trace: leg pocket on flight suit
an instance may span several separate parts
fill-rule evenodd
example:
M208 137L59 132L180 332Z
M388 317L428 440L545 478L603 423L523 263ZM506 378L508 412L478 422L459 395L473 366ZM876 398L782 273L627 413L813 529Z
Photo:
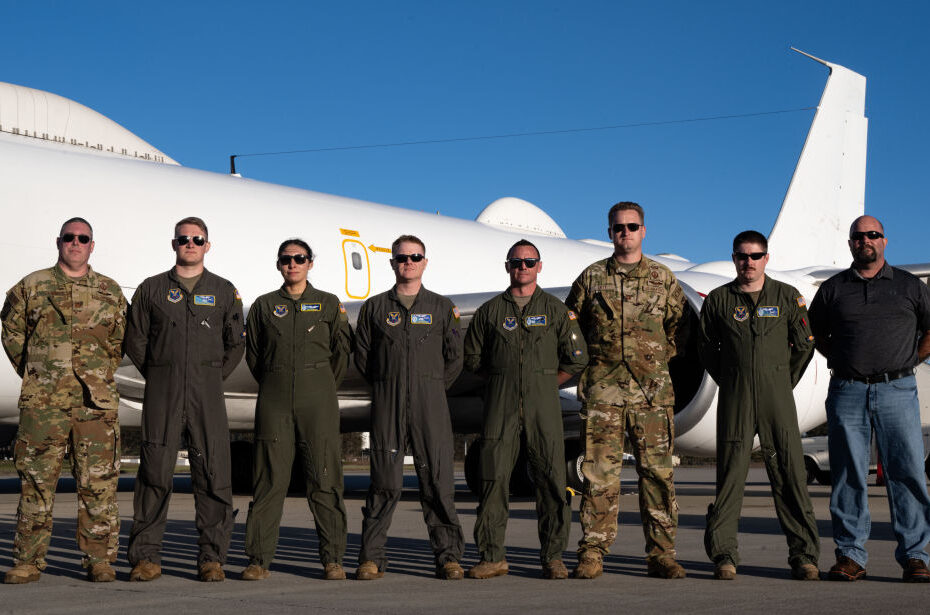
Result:
M333 463L332 454L332 443L325 440L319 442L311 443L307 441L298 442L297 447L303 459L308 481L315 489L329 490L334 487L338 475L337 468L331 467Z
M497 438L484 438L481 440L480 461L479 468L482 481L502 480L505 472L501 440Z

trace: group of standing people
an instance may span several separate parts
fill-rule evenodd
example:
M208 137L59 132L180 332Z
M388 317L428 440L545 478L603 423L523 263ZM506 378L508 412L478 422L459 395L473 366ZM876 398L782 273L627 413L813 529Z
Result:
M198 534L198 574L201 581L221 581L233 524L228 430L222 384L244 355L259 388L255 419L254 493L246 523L244 580L268 579L295 454L302 460L325 579L345 579L346 528L337 391L351 359L371 386L371 483L364 507L357 579L376 580L387 570L386 539L402 486L404 456L412 455L438 578L461 579L464 538L454 505L452 427L445 393L464 368L483 376L484 425L479 443L480 495L474 534L480 558L466 576L481 579L508 574L505 546L509 477L523 446L535 486L542 576L553 580L571 576L562 559L570 529L559 387L579 374L585 480L579 509L583 533L573 577L591 579L603 574L603 558L616 537L624 440L629 439L637 469L648 575L672 580L687 576L674 551L678 509L673 482L674 394L669 368L686 315L686 296L669 268L643 255L644 211L637 203L620 202L607 213L614 254L584 269L564 303L536 285L543 263L536 245L521 239L506 252L509 288L479 307L465 333L453 302L424 288L426 245L414 235L399 236L390 249L395 286L363 302L354 334L339 298L313 287L307 279L315 256L304 240L283 241L275 261L284 285L254 301L245 323L240 296L231 283L203 268L210 245L204 220L186 217L175 225L176 267L141 283L128 309L117 283L89 268L94 233L86 219L72 218L60 229L57 265L28 275L8 293L2 312L4 349L23 381L15 461L22 483L13 566L4 576L7 584L38 581L49 545L55 487L65 455L70 455L79 497L78 540L90 581L114 581L119 525L115 496L119 465L118 395L113 375L124 352L146 379L141 454L128 552L131 581L151 581L161 576L160 555L177 451L182 444L189 450ZM702 310L698 346L701 361L719 386L717 498L708 511L705 545L718 580L736 577L738 519L753 438L759 436L794 579L818 580L819 541L805 480L793 391L818 346L834 369L827 402L833 493L831 504L838 558L828 577L851 581L865 576L865 544L869 528L865 485L870 431L874 428L885 469L904 580L930 582L925 547L930 538L930 504L924 479L914 366L930 354L930 294L918 279L883 262L884 234L878 221L865 215L853 223L850 238L854 266L823 284L808 314L800 292L765 275L767 240L752 230L737 235L733 247L736 280L709 293Z

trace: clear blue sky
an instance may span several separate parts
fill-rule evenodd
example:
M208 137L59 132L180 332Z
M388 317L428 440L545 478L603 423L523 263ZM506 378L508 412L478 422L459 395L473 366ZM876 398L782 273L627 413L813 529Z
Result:
M749 113L816 106L827 76L825 68L788 50L790 44L859 72L868 78L866 114L870 121L866 211L883 219L891 242L886 256L894 263L927 262L928 181L930 2L567 2L543 0L511 2L42 2L4 2L0 80L47 90L77 100L115 120L187 166L225 173L229 154L479 136ZM770 231L814 112L806 111L762 117L497 140L242 159L238 169L253 178L470 219L499 196L517 196L543 207L572 238L604 238L604 210L617 200L635 200L647 207L647 252L675 252L695 261L727 258L731 236L747 227Z

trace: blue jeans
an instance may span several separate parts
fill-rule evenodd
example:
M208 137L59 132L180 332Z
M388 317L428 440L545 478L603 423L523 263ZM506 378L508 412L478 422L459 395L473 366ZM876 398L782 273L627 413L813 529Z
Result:
M830 505L836 557L845 556L865 567L867 560L865 545L870 533L867 483L870 455L870 440L873 429L885 477L892 526L897 542L895 558L903 566L909 558L930 561L924 549L930 540L930 504L924 471L924 450L922 439L916 377L910 376L889 382L870 384L831 377L826 404L828 423L830 467L832 475L832 489Z

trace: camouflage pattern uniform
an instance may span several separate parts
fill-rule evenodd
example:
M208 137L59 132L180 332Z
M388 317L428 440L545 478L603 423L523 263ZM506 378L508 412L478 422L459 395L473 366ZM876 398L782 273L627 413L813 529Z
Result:
M675 334L687 300L672 272L664 266L645 257L629 272L620 271L613 256L587 267L574 282L566 302L577 315L589 349L589 362L579 381L578 393L583 405L582 414L585 455L582 468L585 479L580 512L583 536L579 544L579 554L591 549L605 555L616 536L619 510L620 476L625 432L631 440L639 479L640 508L646 542L647 562L675 557L674 545L678 513L673 481L673 417L674 394L667 361L676 354Z
M22 483L13 553L15 564L32 564L44 571L51 534L55 490L65 454L70 453L78 497L77 541L86 567L115 557L119 526L116 493L119 465L118 395L113 374L121 360L127 303L116 281L88 269L87 275L73 281L57 266L29 274L8 292L2 311L2 344L14 368L23 379L19 401L20 421L14 452L15 465Z

